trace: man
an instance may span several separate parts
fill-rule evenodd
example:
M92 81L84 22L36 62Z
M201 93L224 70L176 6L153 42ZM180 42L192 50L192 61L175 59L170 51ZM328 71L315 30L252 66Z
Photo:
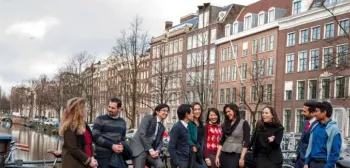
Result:
M315 125L311 128L311 132L309 144L305 155L306 159L304 168L334 168L337 161L338 161L340 153L342 141L340 131L336 122L330 119L333 109L330 103L324 101L316 103L316 110L314 114L317 121Z
M133 166L136 168L144 168L146 164L151 165L156 168L163 168L164 166L159 156L163 143L163 135L165 128L162 123L167 117L170 109L168 105L164 104L159 104L155 109L153 115L147 115L142 119L141 123L138 128L130 143L130 147L132 151L134 159L133 160Z
M177 110L177 114L179 121L175 123L171 130L170 135L170 141L168 146L168 150L170 155L171 165L172 168L188 168L189 164L190 154L190 149L188 141L188 132L187 128L188 122L193 120L193 111L191 105L185 104L183 104L179 106Z
M96 158L98 162L100 168L104 168L119 167L121 168L127 166L123 158L124 157L129 157L125 155L127 154L131 155L127 149L127 145L125 145L126 123L124 119L118 116L121 110L122 103L120 99L116 98L112 98L109 102L108 109L108 114L97 117L94 123L92 132L95 145ZM118 154L123 154L123 157L122 157Z
M305 157L305 153L309 143L310 132L310 128L317 122L313 122L316 120L314 116L313 117L315 110L316 106L316 102L314 101L309 101L304 103L304 106L301 114L304 116L304 124L302 134L297 151L297 159L295 164L295 168L302 168L304 167Z

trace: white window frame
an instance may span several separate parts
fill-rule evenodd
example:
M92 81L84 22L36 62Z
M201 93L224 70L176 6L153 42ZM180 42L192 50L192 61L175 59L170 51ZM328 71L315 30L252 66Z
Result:
M308 67L305 68L305 71L301 71L300 68L300 53L306 53L306 57L307 63L306 61L306 66L308 66L308 61L309 63L308 59L309 59L308 55L308 51L306 50L302 51L299 51L298 54L298 72L306 72L308 69Z
M276 12L275 7L271 7L268 11L268 23L272 22L276 20L276 16L275 18L276 15ZM271 11L273 15L273 20L271 20L272 18L270 15L270 13Z
M305 44L309 42L309 36L310 38L309 29L307 28L303 29L302 28L299 32L299 44ZM307 33L308 37L306 39L308 40L306 42L302 42L301 35L302 37L302 31L304 31L307 30Z
M226 24L225 27L225 37L227 37L231 35L230 31L231 29L231 24Z
M282 100L287 101L292 101L293 99L293 86L294 82L293 81L284 81L283 90L284 99ZM291 86L292 96L291 95L292 100L287 100L287 96L286 91L289 91L289 87L287 90L287 83L290 83L291 82Z
M286 66L285 72L286 74L290 73L294 73L294 68L295 70L294 66L295 62L295 54L293 53L289 53L285 55L286 59L285 66L286 64L285 68ZM294 59L293 57L293 68L292 72L288 72L288 59L286 58L290 55L293 55Z
M312 42L321 40L322 36L321 35L321 25L319 25L311 27L310 31L311 31L310 41ZM320 31L319 32L319 39L313 40L313 29L316 28L318 27Z
M253 16L251 13L247 13L244 17L244 30L248 30L252 28ZM247 18L250 17L250 23L247 23Z
M320 99L325 100L327 100L331 98L331 86L332 84L331 77L326 77L324 78L320 78L320 84L319 88L320 90L319 95ZM322 88L323 84L323 80L326 80L324 79L329 79L330 80L329 87L330 87L329 92L329 98L324 98L323 95L323 86Z
M310 49L309 52L309 71L315 71L320 70L320 52L319 48L314 48L316 49ZM312 51L318 51L318 63L317 61L318 68L316 69L312 69L311 65L312 61Z
M275 41L275 36L276 35L272 34L270 36L269 34L268 43L268 51L273 51L275 48L275 43L276 39ZM271 49L271 47L271 37L273 37L273 44Z
M292 14L294 15L298 14L302 12L302 5L300 5L300 11L297 13L295 13L295 8L294 10L295 5L294 4L298 2L302 3L302 0L293 0L292 9Z
M307 84L307 91L308 91L307 95L307 99L310 100L317 100L319 96L317 92L318 85L319 81L318 83L318 78L314 78L312 79L308 79ZM314 81L312 80L316 80L316 98L315 99L311 99L310 90L310 81Z
M261 11L260 13L259 11L258 18L258 25L260 26L265 24L265 11ZM263 17L263 21L261 24L261 15Z
M267 41L268 41L266 37L262 37L258 40L260 41L259 46L260 44L260 51L258 52L262 53L267 51L266 47L267 49ZM264 42L265 40L264 47L262 47L262 43L263 45L262 40L263 39L265 39Z
M340 22L344 21L348 21L348 25L349 25L347 29L347 33L349 34L350 33L349 29L350 25L350 21L349 18L345 18L338 21L339 24L338 27L338 36L344 36L347 34L345 33L342 35L340 35L340 31L342 30L340 27Z
M306 86L307 82L304 80L296 80L296 100L305 100L306 98L305 92L306 90L307 84ZM299 82L304 82L304 99L299 99Z
M292 32L288 32L287 35L287 39L286 37L287 41L287 47L295 46L296 42L296 32L294 31ZM290 42L289 37L290 34L294 34L294 44L293 45L289 44L289 40Z
M233 24L233 34L235 34L239 32L238 23L238 21L235 21Z
M348 46L348 44L349 43L344 43L336 45L336 56L335 54L336 61L336 65L338 68L339 64L339 56L338 58L339 50L339 46L344 46L342 45ZM346 58L348 56L349 52L349 46L347 49L347 51ZM349 61L348 59L347 61Z
M299 110L304 110L301 108L295 108L295 114L294 118L295 116L294 125L294 132L295 132L299 131L297 129L297 125L298 125L297 121L298 115L297 117L298 111ZM304 122L304 120L301 121Z
M334 36L335 30L335 26L334 22L328 22L330 23L326 23L324 24L323 35L323 39L327 39L335 37ZM333 32L332 36L328 37L326 37L326 34L327 30L326 32L327 28L326 30L328 24L329 25L330 24L333 24Z
M334 79L335 79L333 83L334 83L334 98L337 99L342 99L346 98L346 94L344 93L344 97L340 98L338 98L336 94L337 94L337 83L336 85L337 79L345 77L343 76L335 76ZM345 83L344 84L346 89L347 84L346 86L346 77L345 79ZM346 91L344 88L344 92Z
M334 54L333 53L334 47L332 46L325 46L327 47L323 47L322 50L322 69L325 69L325 49L331 48L332 52L331 50L332 57L331 55L332 58L331 59L332 62Z

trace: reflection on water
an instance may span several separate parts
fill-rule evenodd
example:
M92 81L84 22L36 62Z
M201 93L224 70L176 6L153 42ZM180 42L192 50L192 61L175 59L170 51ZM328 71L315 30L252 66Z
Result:
M26 144L28 145L30 150L29 152L21 151L17 150L14 154L14 158L16 159L31 160L52 160L56 158L52 155L45 152L49 149L53 149L57 150L62 148L63 141L57 136L50 136L34 129L33 129L19 125L13 124L12 128L8 128L0 127L0 133L11 134L14 139L17 143Z

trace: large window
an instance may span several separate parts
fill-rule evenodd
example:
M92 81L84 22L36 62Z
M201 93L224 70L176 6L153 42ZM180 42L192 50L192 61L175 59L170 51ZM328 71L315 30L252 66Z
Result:
M215 49L216 51L215 47L212 47L210 51L210 59L209 63L211 64L215 64Z
M296 128L296 132L303 132L303 130L304 118L302 114L302 109L297 109L296 112L296 123L295 121Z
M298 81L297 86L298 84L297 88L298 86L298 90L297 93L298 91L298 95L297 99L300 100L304 100L305 98L305 81Z
M305 51L301 52L299 52L299 65L298 72L305 72L307 69L307 58L308 60L307 56L307 52Z
M310 65L309 70L318 70L319 68L319 50L312 50L310 54Z
M258 48L258 40L256 39L254 39L252 45L253 45L252 50L252 54L257 54Z
M289 47L290 46L294 46L295 44L295 39L296 41L295 36L295 32L290 32L292 33L288 33L287 36L287 46Z
M349 20L343 20L339 22L338 33L339 31L338 35L340 36L345 35L349 33Z
M289 109L285 109L284 112L283 123L284 129L285 127L285 132L291 132L291 110Z
M247 42L243 42L243 57L248 55L248 42L246 41Z
M330 81L331 83L330 79L322 79L322 99L329 99L330 97Z
M274 38L275 40L274 35L270 35L269 38L269 51L274 50Z
M226 102L227 104L232 102L230 102L231 100L231 93L230 88L226 88Z
M225 67L222 67L220 73L220 82L224 82L225 81L224 77L225 79L225 74L224 70L225 72Z
M309 99L312 99L313 100L317 99L317 80L309 80Z
M284 96L284 100L289 101L293 100L292 99L293 82L294 81L285 81L284 89L285 91Z
M275 21L275 10L273 9L268 11L268 16L269 22L271 22Z
M232 88L232 102L235 103L236 101L236 88Z
M233 56L235 60L238 56L238 46L239 45L235 44L233 46L233 54L235 56Z
M247 16L246 18L245 16L244 23L244 30L247 30L251 28L252 24L252 16Z
M326 24L325 27L325 36L324 34L325 37L323 38L330 38L334 37L334 23L328 23L330 24Z
M339 78L337 78L336 81L336 98L344 98L345 96L345 78L343 77Z
M233 71L232 74L232 80L235 81L237 80L237 68L236 64L234 64L232 70Z
M266 50L266 37L264 37L260 39L260 52L265 52Z
M247 63L242 63L242 79L246 79L247 71Z
M313 27L312 30L312 39L310 40L315 41L320 40L320 26L316 27Z
M251 90L250 101L252 103L254 103L257 95L256 94L256 86L251 86Z
M241 100L240 101L241 103L245 102L246 98L246 87L241 87L241 96L240 94Z
M323 53L323 65L322 65L324 69L328 68L332 66L333 48L331 47L326 47L328 48L324 48Z
M226 48L222 48L224 49L221 49L221 62L225 61L226 59Z
M183 38L179 39L179 52L182 52L183 50L183 39L181 39Z
M220 101L219 99L220 104L224 104L224 89L220 89L220 99L219 97Z
M272 84L267 84L266 87L266 101L268 102L272 101Z
M309 39L309 33L308 29L303 29L305 30L301 30L300 33L300 44L307 43Z
M301 11L301 0L294 2L293 5L293 14L295 15L300 13Z
M226 76L226 80L228 83L231 79L231 66L227 66Z
M337 46L337 56L336 63L337 61L337 66L347 65L348 49L348 44L345 44Z
M292 73L294 70L294 54L288 54L287 56L286 65L287 63L286 69L286 73Z
M272 76L273 74L273 65L274 67L273 57L269 57L271 58L268 58L268 69L267 74L268 76Z
M231 60L232 58L232 49L233 48L229 47L227 49L227 60Z

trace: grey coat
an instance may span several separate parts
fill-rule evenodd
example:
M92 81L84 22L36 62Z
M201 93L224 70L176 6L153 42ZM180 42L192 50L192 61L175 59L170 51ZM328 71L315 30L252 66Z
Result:
M157 150L161 150L161 148L163 144L163 134L165 130L165 128L162 124L158 130L159 132L155 138L155 133L157 124L157 120L156 116L150 115L146 115L142 120L140 125L139 126L137 131L131 140L129 147L131 148L134 157L135 157L139 155L143 152L145 151L149 151L151 149Z

